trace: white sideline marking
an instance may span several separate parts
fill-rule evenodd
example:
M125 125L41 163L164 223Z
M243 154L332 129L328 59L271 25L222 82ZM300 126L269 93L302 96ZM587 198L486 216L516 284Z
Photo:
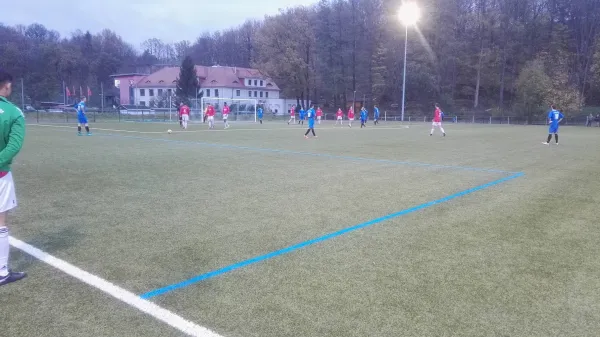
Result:
M133 307L157 319L190 336L199 337L223 337L208 329L187 320L147 300L141 298L132 293L109 282L99 277L89 273L67 262L57 258L39 249L13 237L9 237L9 241L12 246L19 249L61 271L91 286L96 288Z
M219 129L207 130L209 129L182 131L173 130L173 134L199 133L200 132L222 132L245 131L267 131L290 130L300 130L304 131L305 129L301 127L297 128L292 126L284 128L253 128L239 129L235 128L223 129ZM142 134L166 134L166 131L141 131L117 129L95 128L95 126L92 130L115 132L120 132ZM409 126L403 126L401 127L372 127L363 130L400 130L409 128ZM28 124L28 126L32 126L56 128L62 128L75 129L77 128L72 126L37 124ZM346 126L347 127L319 127L315 130L350 130L350 128Z

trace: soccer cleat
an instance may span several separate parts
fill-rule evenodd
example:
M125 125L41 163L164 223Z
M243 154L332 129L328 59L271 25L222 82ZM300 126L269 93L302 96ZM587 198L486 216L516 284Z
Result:
M309 137L305 135L304 137L305 139L309 139Z
M27 276L27 273L9 271L9 273L6 277L0 278L0 286L3 286L21 280Z
M80 132L78 132L78 136L82 136L82 133Z
M446 135L446 133L444 133L443 136L444 138Z
M556 145L558 146L559 144L557 141Z
M86 134L88 135L86 136L92 136L92 133L90 132Z
M544 142L541 144L545 145L549 145L549 143L548 142Z

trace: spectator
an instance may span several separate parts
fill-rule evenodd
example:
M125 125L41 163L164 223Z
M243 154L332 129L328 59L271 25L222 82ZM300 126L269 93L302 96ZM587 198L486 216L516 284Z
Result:
M594 119L594 117L592 113L591 112L587 118L587 122L586 125L587 127L591 127L592 126L592 122Z

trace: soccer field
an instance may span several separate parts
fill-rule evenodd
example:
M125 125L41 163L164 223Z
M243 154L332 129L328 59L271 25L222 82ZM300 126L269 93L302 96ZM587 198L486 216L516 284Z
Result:
M20 206L9 221L12 236L44 252L47 264L18 249L12 249L12 268L29 272L28 279L0 289L1 331L8 336L187 336L181 318L192 322L187 335L237 337L337 336L597 336L600 329L600 196L598 128L562 127L560 146L543 146L548 127L445 124L448 137L429 136L430 125L388 123L366 129L317 125L318 139L304 140L305 126L289 126L284 123L238 124L229 129L209 131L200 123L181 133L176 124L150 123L93 123L93 137L77 137L73 125L29 125L25 147L13 166ZM75 266L90 274L72 272Z

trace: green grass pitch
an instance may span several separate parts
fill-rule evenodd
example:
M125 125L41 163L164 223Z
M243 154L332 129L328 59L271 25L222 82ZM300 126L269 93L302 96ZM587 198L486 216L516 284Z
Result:
M540 144L546 139L547 127L445 124L448 137L429 136L429 125L384 123L366 129L317 125L318 139L304 140L305 127L272 122L263 125L235 124L228 130L207 131L204 124L191 124L189 132L181 132L175 123L93 123L93 137L77 137L72 124L29 125L25 147L13 166L20 206L10 217L11 235L138 295L270 252L478 186L511 175L495 171L524 172L524 176L200 282L150 299L160 306L227 337L362 336L596 336L600 330L600 170L599 132L597 128L562 127L560 146ZM2 336L182 336L182 333L19 251L12 250L12 268L29 271L29 279L0 289Z

